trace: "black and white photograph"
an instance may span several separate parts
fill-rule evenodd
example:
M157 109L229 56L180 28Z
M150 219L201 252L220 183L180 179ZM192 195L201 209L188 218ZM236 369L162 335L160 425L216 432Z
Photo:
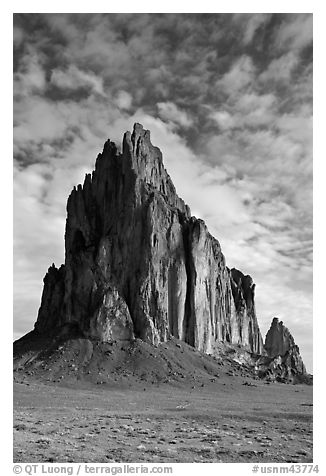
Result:
M63 464L76 463L100 464L110 469L116 464L151 464L152 472L173 474L173 463L241 463L251 463L248 474L266 472L273 464L296 465L312 474L319 472L313 449L313 13L13 13L13 37L13 462L23 470L25 463Z

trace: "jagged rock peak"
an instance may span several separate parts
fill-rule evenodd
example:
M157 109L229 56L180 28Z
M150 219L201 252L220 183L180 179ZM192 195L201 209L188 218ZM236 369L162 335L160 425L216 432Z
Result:
M242 295L246 302L248 309L252 307L254 303L255 285L251 276L249 275L244 275L242 272L235 268L231 268L231 276L238 290Z
M162 153L159 148L152 145L150 138L150 131L143 128L141 124L135 123L131 134L128 130L123 137L122 148L122 152L119 153L115 143L109 140L104 144L103 151L97 157L95 167L95 171L91 174L86 174L83 186L79 185L73 189L71 195L72 199L76 200L76 193L81 192L90 193L92 187L97 190L106 187L118 189L126 195L128 186L131 191L135 191L138 196L142 194L142 190L145 186L148 191L157 192L161 194L170 206L175 207L188 218L191 216L190 209L178 195L170 177L163 165ZM113 190L113 195L117 190Z
M154 345L173 336L207 353L214 353L214 348L218 342L234 343L246 346L253 354L264 352L254 305L254 285L251 278L234 269L230 271L226 266L219 242L208 231L204 221L191 216L190 209L177 194L171 179L164 167L161 150L151 144L150 133L139 124L135 124L133 131L124 134L121 154L113 142L108 140L96 160L94 173L85 175L84 184L74 188L68 199L65 238L65 264L59 270L50 269L45 279L41 305L35 329L39 332L55 332L68 325L77 326L83 335L103 341L132 339L138 337Z
M284 356L290 349L296 348L299 352L299 348L296 345L293 337L287 327L284 326L283 322L276 317L274 317L271 324L270 328L266 334L265 343L265 349L269 357L273 358L277 356Z
M294 376L302 375L306 375L306 370L298 347L295 343L294 339L288 328L284 326L283 322L278 320L275 316L272 321L271 326L266 335L265 342L265 349L269 358L273 360L275 369L282 369L283 375L286 379L290 379Z

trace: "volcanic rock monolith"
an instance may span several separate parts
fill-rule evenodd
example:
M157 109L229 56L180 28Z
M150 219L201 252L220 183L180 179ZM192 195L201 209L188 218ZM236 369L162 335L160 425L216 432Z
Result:
M214 346L221 342L240 344L255 354L265 353L257 320L254 301L255 287L252 278L235 269L228 270L219 242L208 232L205 222L192 216L189 208L177 194L170 177L164 167L161 151L151 143L150 132L135 123L133 131L124 134L121 154L111 140L106 142L102 153L98 155L93 173L86 175L83 185L74 188L68 199L65 238L65 263L58 269L52 264L45 277L42 299L35 328L36 333L57 334L74 326L86 337L97 339L103 342L132 340L136 337L155 345L173 336L206 353L214 353Z

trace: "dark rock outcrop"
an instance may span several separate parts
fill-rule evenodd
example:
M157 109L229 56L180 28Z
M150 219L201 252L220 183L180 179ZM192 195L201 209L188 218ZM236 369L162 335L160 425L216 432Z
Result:
M294 339L289 330L284 325L282 321L280 321L275 317L272 322L271 326L266 335L264 347L267 355L258 360L257 364L258 368L263 376L268 376L273 379L281 381L286 381L303 382L308 383L309 377L300 354L299 348L295 343Z
M203 221L191 216L190 209L178 196L171 180L164 167L160 150L151 144L150 133L135 123L133 133L127 132L123 137L122 153L118 152L114 143L107 141L102 152L97 158L94 173L86 175L84 183L73 190L68 199L65 238L65 264L58 270L52 266L44 279L44 290L35 329L39 333L58 333L63 327L77 326L83 336L106 342L116 340L130 340L137 337L152 344L157 344L173 336L206 353L214 353L214 346L220 342L240 344L256 355L264 352L255 310L253 280L236 269L228 270L219 242L209 233Z
M282 321L280 321L275 317L272 322L271 326L266 335L265 342L265 349L268 356L272 358L286 355L286 353L294 351L298 352L299 350L295 343L294 339L290 332L284 325Z
M249 347L256 354L264 354L264 348L257 320L255 306L255 285L252 279L249 275L245 275L240 271L232 267L231 272L231 287L235 308L234 325L233 327L237 329L238 342Z

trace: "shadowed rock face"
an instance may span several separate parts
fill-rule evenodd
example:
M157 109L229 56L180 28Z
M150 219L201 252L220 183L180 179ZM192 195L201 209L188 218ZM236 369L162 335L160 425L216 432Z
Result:
M288 329L284 325L282 321L280 321L275 317L272 322L271 326L266 335L265 344L265 348L267 355L270 360L269 364L269 368L274 374L278 374L283 378L287 380L300 375L306 375L306 370L301 357L298 346L296 345L293 337Z
M68 198L65 238L65 264L58 270L52 265L45 278L42 300L35 328L40 333L56 333L64 326L77 326L83 335L104 341L127 340L138 337L154 345L173 336L207 353L213 353L215 344L219 342L237 343L246 346L252 353L264 353L261 336L255 312L253 280L236 269L228 270L218 241L208 231L203 221L191 216L190 209L178 196L171 180L163 165L161 151L150 143L150 133L136 123L133 132L124 134L122 152L118 153L114 143L107 141L102 152L97 158L94 173L86 175L84 183L73 190Z
M264 354L264 348L256 316L255 305L255 285L252 279L249 275L245 275L240 271L232 267L231 272L231 286L235 309L234 326L233 324L234 332L237 332L238 342L247 346L257 354Z
M284 325L282 321L280 321L275 317L273 320L270 328L266 335L265 344L265 348L267 353L269 357L273 358L279 356L283 356L290 350L296 347L293 337L289 331Z

